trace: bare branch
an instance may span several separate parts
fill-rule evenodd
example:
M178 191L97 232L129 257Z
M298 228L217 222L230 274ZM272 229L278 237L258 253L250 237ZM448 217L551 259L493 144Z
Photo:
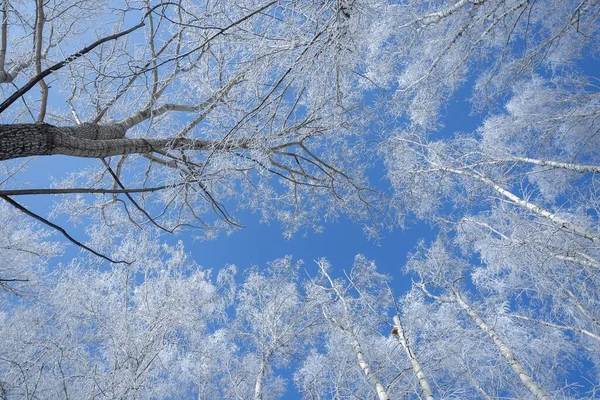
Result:
M0 106L0 114L8 108L8 107L25 94L39 82L51 74L61 69L72 62L88 53L102 44L119 38L127 35L137 30L145 25L145 19L149 13L160 7L164 7L167 5L173 3L163 3L154 7L144 15L141 22L126 30L104 37L85 47L81 50L73 54L62 61L46 69L34 77L24 86L19 89L6 99Z
M6 195L0 195L0 197L7 202L20 211L29 216L61 233L64 237L77 246L95 255L112 263L117 264L125 264L129 265L132 263L130 262L118 260L114 260L96 251L75 239L70 235L66 231L66 230L35 213L31 211L22 205L12 199Z

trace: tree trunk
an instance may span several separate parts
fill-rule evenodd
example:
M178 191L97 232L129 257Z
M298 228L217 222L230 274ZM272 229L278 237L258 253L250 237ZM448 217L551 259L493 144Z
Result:
M379 380L372 371L369 365L365 359L363 351L357 338L353 332L349 332L351 333L351 344L356 354L359 365L365 375L367 380L376 391L378 396L379 400L389 400L389 398L384 387Z
M585 329L583 329L573 326L561 325L545 321L524 316L515 314L506 314L508 317L527 321L558 329L562 330L571 331L587 336L600 342L600 336L593 333Z
M589 231L551 212L524 199L505 189L491 179L472 171L461 170L447 167L443 167L439 169L463 176L468 176L488 185L501 195L508 199L515 204L549 220L564 230L590 240L596 243L600 244L600 237L594 232Z
M539 400L551 400L550 396L539 386L525 370L520 362L513 353L506 343L504 343L497 333L487 324L465 300L457 290L453 288L452 292L456 301L470 316L481 330L485 332L492 340L502 355L517 374L524 386Z
M267 361L264 357L261 359L261 363L259 372L256 377L255 383L254 394L254 400L262 400L262 392L263 394L262 385L263 381L266 370L266 365Z
M510 162L514 161L519 162L532 164L540 166L546 166L559 169L564 169L582 173L600 173L600 166L572 163L546 160L534 159L526 157L521 157L514 156L504 159L499 160L501 161L507 160L506 161Z
M205 150L211 148L212 142L208 141L182 138L172 139L149 139L137 138L133 139L125 138L125 130L120 124L104 125L93 124L89 123L71 127L58 127L46 124L24 124L0 125L0 161L4 160L41 155L53 155L57 154L91 158L99 158L118 155L149 153L157 151L163 152L173 149ZM242 148L246 147L244 143L229 144L227 148Z
M422 395L421 398L428 400L434 400L434 397L431 388L418 360L412 350L409 343L399 317L398 315L393 317L394 326L398 332L394 335L404 349L411 363L414 372L418 380Z

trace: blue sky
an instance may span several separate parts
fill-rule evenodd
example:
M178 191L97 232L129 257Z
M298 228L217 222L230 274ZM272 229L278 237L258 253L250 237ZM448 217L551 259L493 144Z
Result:
M423 238L432 238L431 228L426 224L418 222L409 222L404 230L396 229L391 232L384 232L378 241L368 240L363 233L363 226L342 216L338 221L326 223L322 234L309 230L300 232L291 239L284 238L282 227L275 222L268 224L260 223L259 215L244 211L235 213L236 219L246 226L230 235L221 234L215 240L198 240L193 237L198 233L191 230L183 230L177 234L162 236L164 241L171 243L182 240L196 262L206 268L218 269L227 264L234 264L243 270L253 265L263 265L272 260L288 255L304 260L307 268L313 268L313 260L326 257L338 271L351 268L355 254L361 254L376 261L381 271L398 278L408 252L413 249L418 241ZM28 182L30 187L47 188L53 180L61 178L63 174L83 168L98 161L62 156L38 157L27 170L20 174L18 179L21 183ZM61 195L47 196L20 196L15 199L41 215L46 215L50 205L61 200ZM82 225L72 225L64 215L50 220L64 226L70 234L82 242L87 238ZM396 290L400 293L409 287L409 283L401 279L395 279ZM384 172L380 163L370 175L382 177ZM79 250L70 245L67 253L74 256ZM62 239L58 233L55 238Z
M260 223L258 215L248 212L236 213L236 218L246 227L229 236L223 235L212 241L195 240L193 231L188 230L173 236L164 236L163 240L172 243L181 239L196 262L206 268L217 270L227 264L234 264L242 271L253 265L261 266L272 260L288 255L305 261L304 268L313 273L317 270L313 260L325 257L333 264L335 274L340 274L343 269L349 270L356 254L362 254L368 258L376 261L380 271L393 277L393 288L396 295L401 295L411 286L410 277L403 274L402 270L408 254L421 239L431 241L435 234L430 225L410 219L405 228L384 233L378 242L366 240L362 230L362 226L345 218L325 224L323 233L308 231L304 234L299 234L290 240L284 238L281 226L274 222L269 225ZM17 178L20 183L30 181L32 187L49 187L53 178L60 178L69 171L75 171L98 161L59 156L37 158L26 171ZM435 134L434 138L447 137L458 131L469 133L474 131L483 117L470 115L470 104L468 100L468 89L461 89L442 109L442 121L445 127ZM60 201L60 196L23 196L16 199L44 216L51 202ZM55 221L65 227L72 235L81 240L85 240L86 236L82 226L73 226L63 217ZM386 181L382 180L385 173L382 163L378 163L369 173L378 187L386 186ZM597 74L598 62L590 59L583 64L584 70L592 75ZM288 399L300 398L290 381ZM66 255L75 255L78 249L71 245ZM568 377L577 381L578 376Z
M323 232L319 233L310 230L298 232L292 239L284 238L282 226L275 222L265 224L260 222L260 216L247 211L236 212L234 217L246 227L229 235L221 234L216 239L208 241L193 239L197 233L192 230L183 230L175 235L163 235L162 240L172 244L180 240L184 242L185 248L199 265L215 271L228 264L235 264L240 272L238 279L243 280L243 271L254 265L262 266L275 259L290 255L296 260L303 259L303 268L312 276L318 271L314 260L326 257L333 266L333 274L338 276L351 269L356 254L362 254L368 259L375 261L380 271L393 277L392 288L398 297L411 287L411 278L402 272L407 257L420 240L431 241L435 233L431 225L408 218L404 229L397 228L390 232L383 232L379 241L367 240L361 225L342 216L338 221L325 223ZM59 156L39 157L31 161L31 166L18 177L20 183L29 182L31 187L50 187L51 181L63 178L67 173L74 172L98 163L98 160ZM454 131L467 131L475 128L480 119L469 115L470 106L464 94L449 102L442 112L445 128L436 134L436 138L452 135ZM58 196L20 196L16 199L38 213L45 216L51 204L62 199ZM65 214L51 219L65 228L75 238L82 241L87 239L83 226L70 223ZM382 162L376 162L368 173L373 185L380 189L389 187ZM294 388L291 374L279 371L288 381L288 392L285 399L301 399L300 395ZM77 256L79 249L69 244L64 259ZM392 125L384 130L393 130ZM58 232L55 237L62 240Z

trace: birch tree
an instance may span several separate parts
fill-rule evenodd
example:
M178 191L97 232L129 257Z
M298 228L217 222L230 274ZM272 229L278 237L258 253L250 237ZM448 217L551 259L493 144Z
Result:
M303 295L300 290L298 273L301 263L293 263L290 257L272 261L263 271L255 267L247 271L245 281L240 288L235 309L236 316L232 328L232 337L239 345L238 363L232 376L232 383L245 381L246 391L231 389L228 397L261 399L280 398L285 391L285 382L282 377L275 374L275 369L285 368L295 359L303 357L307 347L316 340L320 323L320 317L316 310L317 306Z
M449 253L446 245L439 241L408 263L409 267L419 274L421 281L416 286L421 289L425 297L439 304L446 304L446 308L454 306L468 317L466 322L476 327L491 340L495 348L495 352L500 354L512 372L512 377L517 378L534 398L556 397L546 388L561 384L550 374L544 374L544 370L553 371L557 369L567 370L575 351L572 338L564 334L565 330L541 330L533 325L523 325L515 322L515 318L508 317L521 307L518 299L511 296L509 287L511 278L498 279L496 285L488 286L482 277L487 273L485 264L478 268L472 267ZM459 286L460 282L470 278L477 289L476 294L482 298L478 307L466 297L468 292ZM542 304L532 301L522 305L533 312L534 308ZM527 371L527 365L537 365L537 379L531 370ZM537 348L542 342L545 349L542 355ZM487 384L480 387L488 394ZM483 306L486 311L487 317L480 310ZM481 342L488 348L490 343ZM527 290L522 285L520 291ZM508 375L505 379L511 379Z
M0 218L3 222L0 232L0 298L4 298L9 293L21 296L32 296L37 292L44 271L50 260L60 255L62 248L59 243L50 240L49 232L27 220L15 210L4 203L0 208Z
M444 106L460 88L473 95L473 111L485 111L489 107L495 107L495 101L510 91L512 87L528 81L532 73L540 72L561 75L578 69L575 61L587 52L596 53L594 39L598 33L597 18L599 4L595 1L546 1L540 2L493 0L476 1L451 0L447 1L411 1L392 5L375 26L365 74L373 83L389 90L388 111L395 114L408 116L411 125L431 130L439 127Z
M419 383L422 397L428 400L434 400L434 398L430 384L416 355L410 343L409 339L399 316L395 315L393 318L394 326L391 334L400 342L410 362L415 375Z
M169 377L171 372L185 370L186 361L192 358L198 366L213 363L218 354L224 354L220 332L209 329L209 324L225 319L225 309L229 303L227 283L230 270L224 269L213 282L209 272L201 269L187 258L181 246L169 247L159 245L155 239L136 235L135 240L119 242L120 251L137 253L139 262L102 271L90 270L76 261L55 272L52 279L45 279L40 285L43 292L21 304L7 303L1 328L3 340L0 352L0 383L4 397L43 398L85 398L99 396L126 398L162 397L176 395L184 397L196 392L209 394L220 373L216 364L204 369L203 374L190 379L189 372L180 378ZM202 376L201 385L195 385Z
M333 270L327 260L319 260L317 264L319 268L318 275L307 282L307 291L321 309L323 321L322 327L324 348L315 346L295 374L296 383L306 398L317 398L330 397L344 399L358 396L366 398L396 398L409 397L421 394L434 398L425 373L418 360L418 353L415 349L416 344L406 331L400 332L399 316L392 311L394 295L389 290L389 278L378 272L374 262L361 255L356 255L352 269L342 278L336 279L332 277Z

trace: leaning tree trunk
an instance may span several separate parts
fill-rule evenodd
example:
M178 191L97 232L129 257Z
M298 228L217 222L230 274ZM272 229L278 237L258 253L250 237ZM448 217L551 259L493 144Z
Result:
M383 385L379 380L378 377L374 374L364 356L364 353L361 346L359 341L354 332L350 331L351 340L351 344L353 348L357 358L360 367L369 383L375 390L379 399L380 400L389 400L387 393Z
M400 343L405 351L411 363L412 368L418 380L419 385L421 389L422 398L428 400L434 400L434 397L431 388L419 362L410 345L400 319L398 315L393 317L394 329L393 333L395 337Z
M560 228L566 231L587 239L591 240L595 243L600 244L600 237L596 233L578 225L544 208L534 204L525 199L518 196L501 186L493 180L475 171L471 171L446 167L440 167L441 170L453 173L462 176L470 177L483 183L494 189L497 193L506 198L511 202L539 216L546 218Z
M481 330L485 332L492 340L510 366L517 374L523 385L539 400L550 400L551 398L533 379L526 371L523 366L514 354L510 348L500 337L477 313L466 301L458 290L453 288L452 293L456 301L467 313L471 317Z
M104 125L87 123L76 126L68 127L58 127L46 124L22 124L0 125L0 161L18 158L42 155L67 155L79 157L96 158L130 154L150 153L158 151L162 152L174 149L207 150L215 144L210 141L184 138L164 139L125 138L125 128L119 124L110 124ZM241 143L227 144L228 148L243 148L246 144Z

